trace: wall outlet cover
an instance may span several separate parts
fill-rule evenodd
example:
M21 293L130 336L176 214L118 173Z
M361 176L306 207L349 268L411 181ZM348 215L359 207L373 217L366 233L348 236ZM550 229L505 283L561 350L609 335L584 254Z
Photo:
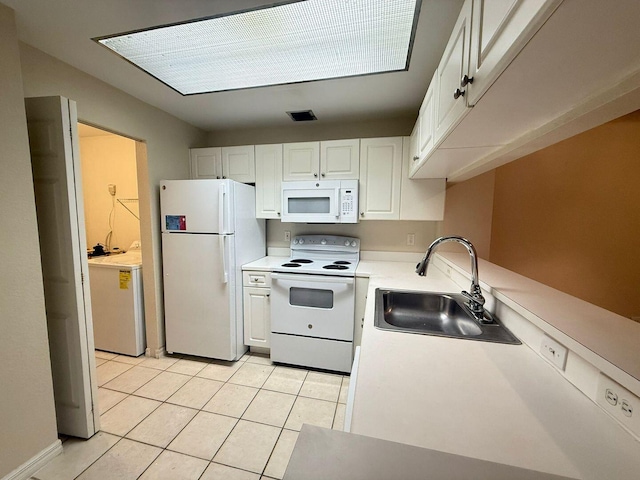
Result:
M597 399L597 403L610 415L637 438L640 439L640 399L635 395L604 374L600 373L598 380Z
M568 349L551 338L544 334L541 344L540 350L543 356L551 362L558 368L563 371L564 371L566 364L568 353Z

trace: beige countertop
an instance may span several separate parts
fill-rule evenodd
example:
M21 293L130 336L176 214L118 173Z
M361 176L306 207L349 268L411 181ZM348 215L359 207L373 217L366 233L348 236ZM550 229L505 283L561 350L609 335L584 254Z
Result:
M450 292L459 292L460 288L437 268L430 267L427 277L421 278L413 273L414 263L376 262L360 262L357 275L370 277L365 320L355 392L351 432L373 437L553 474L592 479L613 478L636 478L640 469L640 444L549 364L526 345L506 345L378 330L373 325L375 288L388 288Z

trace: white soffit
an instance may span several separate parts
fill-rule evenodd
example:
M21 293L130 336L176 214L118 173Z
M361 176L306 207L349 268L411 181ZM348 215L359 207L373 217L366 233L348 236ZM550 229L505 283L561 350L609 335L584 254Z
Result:
M408 69L414 34L422 0L306 0L161 27L93 39L183 95L187 95L371 74L404 70Z

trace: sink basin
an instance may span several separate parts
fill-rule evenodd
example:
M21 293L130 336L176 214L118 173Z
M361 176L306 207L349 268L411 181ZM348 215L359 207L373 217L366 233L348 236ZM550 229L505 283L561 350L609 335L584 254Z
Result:
M522 343L494 317L494 322L489 324L479 323L465 305L465 297L459 294L438 293L380 289L376 289L374 326L380 329L411 333L449 337L500 343L517 344Z

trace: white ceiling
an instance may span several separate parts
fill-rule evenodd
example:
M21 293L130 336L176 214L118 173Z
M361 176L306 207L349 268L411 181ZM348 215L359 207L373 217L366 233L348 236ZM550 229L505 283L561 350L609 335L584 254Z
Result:
M312 109L321 123L360 121L417 115L419 107L464 0L423 0L408 71L374 75L188 96L181 95L91 40L96 37L210 16L275 3L276 1L242 0L0 0L15 11L18 33L20 40L102 80L193 125L208 131L242 128L289 126L291 122L285 111Z

